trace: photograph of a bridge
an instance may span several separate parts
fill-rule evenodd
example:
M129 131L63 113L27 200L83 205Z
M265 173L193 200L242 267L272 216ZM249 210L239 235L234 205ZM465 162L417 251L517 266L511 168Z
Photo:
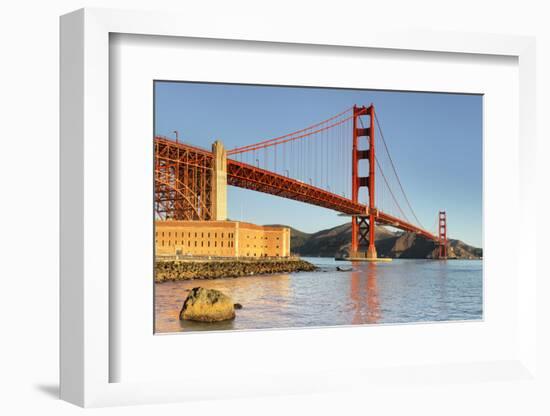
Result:
M154 82L154 133L155 333L314 327L350 325L479 320L483 318L482 215L482 95L468 94L186 82L158 81Z

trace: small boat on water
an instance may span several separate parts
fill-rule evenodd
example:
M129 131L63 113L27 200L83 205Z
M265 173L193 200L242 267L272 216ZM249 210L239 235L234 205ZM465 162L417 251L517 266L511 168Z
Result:
M348 271L352 271L354 269L350 266L338 266L336 267L337 271L344 271L344 272Z

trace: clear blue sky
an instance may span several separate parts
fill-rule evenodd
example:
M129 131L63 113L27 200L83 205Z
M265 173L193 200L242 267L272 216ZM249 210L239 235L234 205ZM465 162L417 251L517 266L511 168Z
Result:
M447 210L449 237L480 247L482 242L482 96L478 95L282 87L169 82L155 82L155 133L174 137L173 130L179 130L181 140L209 148L214 140L219 139L229 148L253 143L303 128L336 114L353 105L367 105L374 103L384 134L404 188L417 215L426 228L433 230L438 209ZM229 218L261 224L286 224L306 232L314 232L350 221L330 210L265 194L229 187L228 199Z

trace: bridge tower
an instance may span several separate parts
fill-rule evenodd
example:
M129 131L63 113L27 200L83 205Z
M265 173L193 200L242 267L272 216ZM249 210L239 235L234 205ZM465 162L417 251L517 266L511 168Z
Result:
M438 238L439 252L439 259L447 259L447 228L446 215L446 211L439 211L438 220L438 232L439 240Z
M353 133L352 156L352 198L353 202L358 202L359 190L362 187L367 187L369 199L368 206L368 211L364 215L352 217L352 239L350 257L362 257L365 255L359 252L360 245L364 242L368 245L366 257L372 259L377 259L377 254L375 244L375 219L377 215L377 211L375 207L375 114L374 106L372 103L368 108L363 106L353 106ZM359 162L364 159L368 160L369 166L369 176L359 176ZM360 127L360 116L369 116L369 128ZM359 141L362 136L368 138L368 149L359 149Z
M213 160L213 170L211 180L212 182L211 187L212 191L211 204L211 220L216 221L223 221L227 220L227 152L223 144L220 140L216 140L212 146Z

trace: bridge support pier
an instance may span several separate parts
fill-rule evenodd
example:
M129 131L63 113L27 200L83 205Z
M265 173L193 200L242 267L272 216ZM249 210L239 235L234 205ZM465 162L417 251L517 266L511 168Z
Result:
M374 239L375 233L373 228L372 236L373 237L368 239L373 241L369 241L369 245L367 251L367 258L374 259L378 258L377 257L377 251L374 243Z
M375 245L375 228L370 226L376 222L370 217L374 217L374 214L366 216L354 216L352 219L352 246L350 252L350 258L358 258L377 259L377 251ZM361 250L361 246L366 247L366 252Z

